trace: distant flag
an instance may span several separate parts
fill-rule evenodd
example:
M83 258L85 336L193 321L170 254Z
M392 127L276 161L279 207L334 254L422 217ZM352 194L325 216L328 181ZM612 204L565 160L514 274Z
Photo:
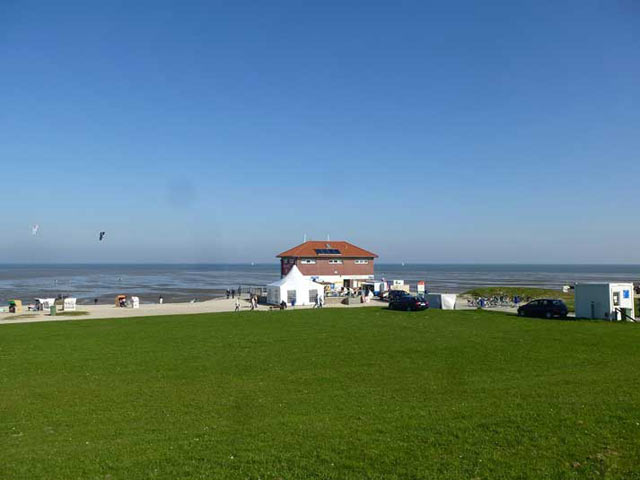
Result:
M106 234L106 232L102 231L103 232L99 232L99 241L102 241L104 238Z

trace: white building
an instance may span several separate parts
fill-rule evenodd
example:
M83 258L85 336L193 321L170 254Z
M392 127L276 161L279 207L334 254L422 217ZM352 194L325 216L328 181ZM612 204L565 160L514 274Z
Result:
M623 320L635 318L634 300L634 289L632 283L578 283L575 287L575 310L577 318L581 318L615 320Z
M331 285L335 288L345 287L350 288L356 288L364 281L370 281L374 279L374 261L377 255L345 241L307 241L276 256L281 259L281 276L285 276L293 266L297 267L303 275L318 282Z

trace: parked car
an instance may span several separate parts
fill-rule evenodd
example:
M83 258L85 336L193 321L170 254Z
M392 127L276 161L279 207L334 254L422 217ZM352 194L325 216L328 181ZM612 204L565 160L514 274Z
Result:
M417 311L427 309L429 305L427 301L422 297L414 297L410 295L407 294L403 295L397 295L394 299L390 300L389 309L400 310L413 311Z
M566 305L562 300L554 299L537 299L519 307L517 311L518 315L522 316L550 318L557 317L562 318L566 317L568 313L568 309Z
M405 291L403 290L388 290L383 293L380 298L383 300L386 300L390 302L398 298L405 297L405 296L410 297L411 295Z

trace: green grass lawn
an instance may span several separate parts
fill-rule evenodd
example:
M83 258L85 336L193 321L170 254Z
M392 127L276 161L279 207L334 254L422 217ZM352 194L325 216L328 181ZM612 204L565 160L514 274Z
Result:
M374 308L242 313L5 325L0 327L0 479L8 479L362 479L513 479L640 478L640 325L602 322L523 319L502 313L474 311L397 312Z

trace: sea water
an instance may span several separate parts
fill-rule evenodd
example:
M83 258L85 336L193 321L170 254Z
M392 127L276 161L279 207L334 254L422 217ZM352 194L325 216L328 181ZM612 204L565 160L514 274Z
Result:
M111 302L117 294L138 295L144 303L157 301L161 295L166 302L175 301L205 300L221 296L227 288L234 289L265 285L280 278L279 264L244 264L224 265L220 264L186 265L85 264L81 265L0 265L0 304L5 304L8 299L17 298L30 303L35 297L55 297L59 295L68 295L77 297L81 303L91 303L97 298L102 303ZM375 264L375 277L388 280L401 279L413 284L421 280L425 281L429 291L458 293L479 286L527 286L560 289L563 285L578 282L619 281L640 281L640 265L528 265L394 264Z

